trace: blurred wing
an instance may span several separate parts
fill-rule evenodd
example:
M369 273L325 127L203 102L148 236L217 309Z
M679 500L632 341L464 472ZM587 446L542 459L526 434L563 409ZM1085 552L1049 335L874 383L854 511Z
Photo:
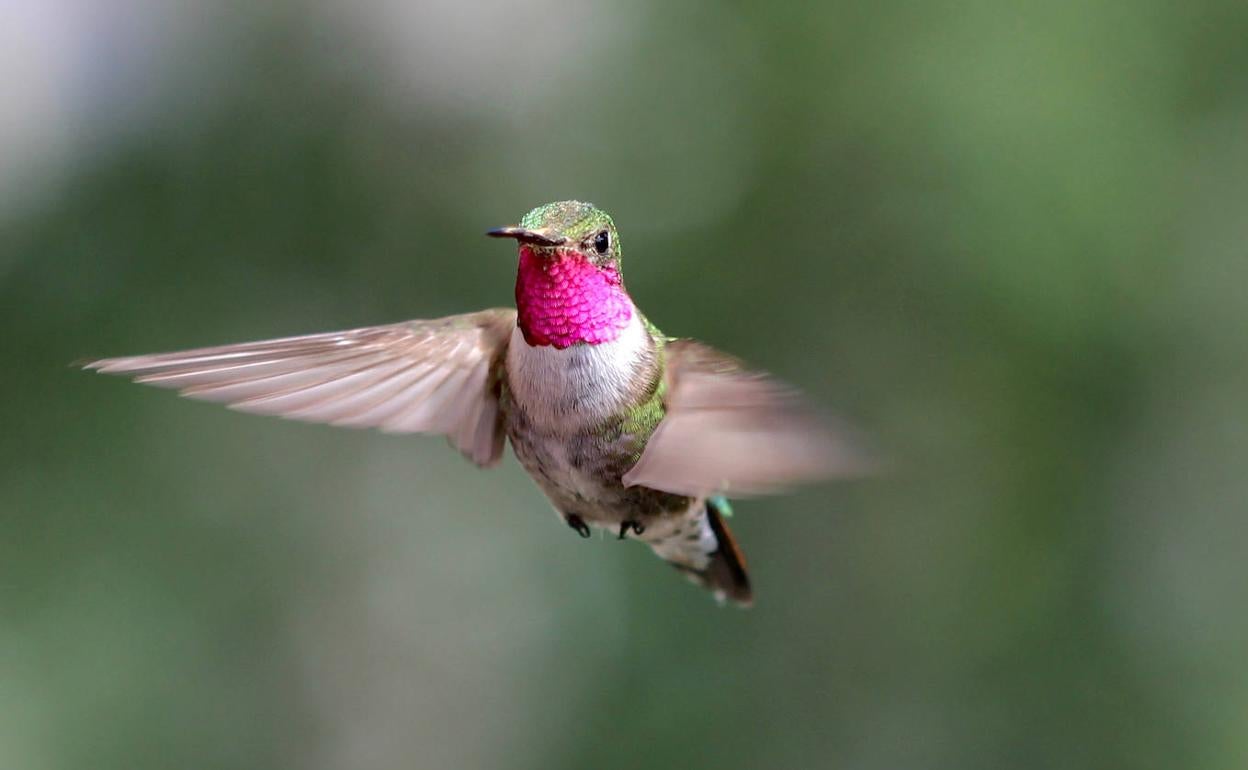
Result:
M350 427L375 427L387 432L445 433L459 450L480 465L491 465L501 457L503 438L494 373L504 354L516 316L514 309L494 309L466 315L170 353L98 360L84 366L102 372L132 376L135 381L179 390L182 396L225 403L237 410Z
M744 369L738 360L694 340L676 340L666 345L667 379L666 413L636 464L622 479L627 486L639 485L683 495L702 496L715 494L746 495L775 492L793 484L827 477L856 475L865 471L868 465L854 454L846 438L833 431L828 421L811 408L797 392L765 374Z

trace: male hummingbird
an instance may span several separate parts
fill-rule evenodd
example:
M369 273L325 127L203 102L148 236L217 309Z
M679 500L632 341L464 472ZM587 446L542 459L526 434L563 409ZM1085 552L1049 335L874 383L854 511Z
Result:
M723 519L729 512L725 496L777 491L791 483L858 471L857 462L845 443L787 386L700 342L665 336L642 315L623 285L620 237L610 216L590 204L565 201L543 205L527 213L518 225L491 230L487 235L519 242L514 309L498 308L464 315L170 353L98 360L85 365L101 372L132 375L135 381L177 389L185 396L225 403L238 410L343 426L441 434L480 467L496 465L508 439L518 460L553 504L562 521L586 538L594 527L647 543L657 555L723 599L747 606L753 597L744 559Z

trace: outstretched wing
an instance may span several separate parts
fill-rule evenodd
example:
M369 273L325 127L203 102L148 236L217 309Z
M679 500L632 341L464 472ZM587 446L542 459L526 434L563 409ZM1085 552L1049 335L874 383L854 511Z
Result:
M457 448L479 465L491 465L500 458L503 444L495 372L504 355L516 315L513 309L495 309L465 315L169 353L91 361L84 367L106 373L129 375L137 382L175 389L187 397L220 402L243 411L351 427L376 427L387 432L418 432L446 434Z
M778 491L793 484L827 477L857 475L868 468L851 448L847 436L838 433L796 391L765 374L746 370L738 360L693 340L675 340L666 346L666 412L635 466L622 477L625 485L640 485L677 494L694 496L759 494Z

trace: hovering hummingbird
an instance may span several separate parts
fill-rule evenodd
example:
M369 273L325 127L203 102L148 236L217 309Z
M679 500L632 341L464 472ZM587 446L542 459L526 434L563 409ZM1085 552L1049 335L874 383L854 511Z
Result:
M731 513L725 496L776 492L793 483L862 470L855 456L793 389L702 343L664 336L638 309L623 285L621 244L615 224L606 213L585 202L565 201L543 205L527 213L518 225L491 230L486 234L519 242L514 309L498 308L469 314L178 352L96 360L84 368L131 376L138 382L178 389L184 396L225 403L238 410L351 427L376 427L386 432L442 434L474 463L485 468L499 462L506 441L568 526L586 538L595 527L647 543L657 555L724 600L750 605L752 593L745 560L723 519Z

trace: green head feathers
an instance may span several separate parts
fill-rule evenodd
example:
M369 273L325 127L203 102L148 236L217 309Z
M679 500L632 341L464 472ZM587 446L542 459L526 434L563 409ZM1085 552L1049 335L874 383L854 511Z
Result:
M526 229L542 231L553 237L561 236L567 239L567 244L576 248L600 263L620 261L621 253L617 229L610 216L591 204L577 201L561 201L546 204L533 209L522 218L519 226Z

